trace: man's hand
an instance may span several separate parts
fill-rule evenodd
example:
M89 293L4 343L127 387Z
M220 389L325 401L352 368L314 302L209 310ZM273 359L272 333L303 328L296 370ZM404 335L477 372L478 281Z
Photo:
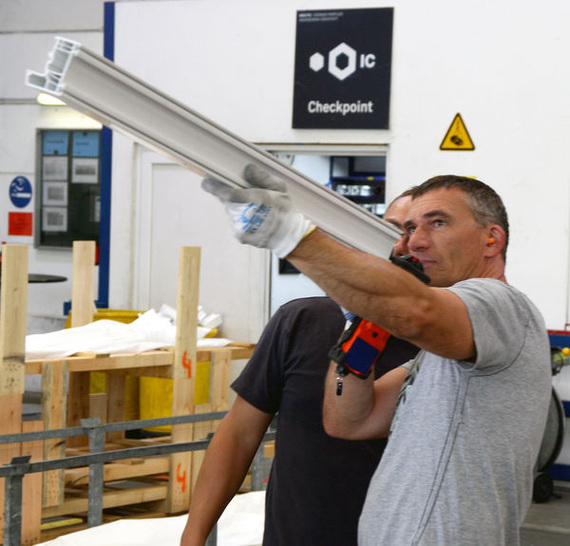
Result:
M300 241L315 228L314 224L300 213L292 208L292 204L284 183L268 174L262 169L250 163L245 169L244 176L251 188L234 188L223 182L212 178L205 178L202 183L202 188L217 197L224 204L231 221L235 236L242 243L271 250L279 257L283 258L293 251Z

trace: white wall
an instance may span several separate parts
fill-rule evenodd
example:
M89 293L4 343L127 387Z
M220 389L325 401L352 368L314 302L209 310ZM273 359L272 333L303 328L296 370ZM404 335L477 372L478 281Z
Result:
M549 328L562 328L568 319L569 179L565 158L569 143L570 99L569 48L570 6L562 0L551 0L544 4L523 0L457 2L452 0L378 2L356 0L300 1L234 0L117 2L116 62L244 137L256 142L389 144L387 198L432 175L447 172L477 176L497 188L509 208L512 230L508 269L508 280L530 294L544 314ZM293 130L291 124L296 9L395 7L390 129L384 131L340 130ZM103 0L50 0L3 0L0 4L0 196L0 240L31 245L30 238L7 238L7 211L14 210L6 196L9 183L17 174L35 180L35 129L90 123L63 109L45 109L33 104L34 92L23 84L25 69L42 69L55 34L75 39L99 53L102 49ZM129 140L115 134L111 266L111 306L128 307L132 281L131 243L132 239L131 205L133 145ZM70 283L40 288L29 302L33 314L60 315L62 302L70 298ZM439 145L456 112L460 112L476 145L475 152L440 152ZM70 253L30 249L30 270L70 276Z
M563 328L568 316L569 170L565 151L570 143L567 127L570 116L570 76L569 67L570 37L566 30L570 21L570 6L563 1L549 2L540 7L533 2L457 2L441 0L427 3L396 2L395 67L392 91L394 140L389 158L389 179L401 184L423 179L430 175L450 172L476 176L494 186L505 201L510 217L512 236L508 257L507 277L510 282L524 291L539 305L550 328ZM476 145L476 152L440 152L437 148L455 112L460 112Z
M570 110L569 38L570 8L563 1L550 2L547 10L533 2L481 0L469 3L443 0L429 2L328 0L326 8L395 6L390 130L293 130L291 124L296 9L323 9L322 2L287 0L281 2L214 0L207 2L128 2L117 5L116 62L229 129L254 142L388 144L388 200L407 187L435 174L452 173L477 176L495 187L503 197L510 212L512 234L507 277L536 301L551 328L562 328L567 320L569 180L565 157L570 141L567 129ZM438 147L457 111L461 113L477 149L473 152L441 152ZM113 219L123 215L114 200ZM115 155L115 162L130 162L128 155L122 160Z
M64 35L87 45L95 51L102 52L103 0L51 0L47 2L28 0L1 0L0 6L0 111L0 240L8 243L29 245L29 270L34 273L42 273L62 275L68 278L67 282L55 284L32 284L28 286L29 333L54 329L61 326L63 319L63 303L71 299L71 252L66 250L42 250L33 248L33 237L17 236L8 236L8 212L34 212L36 167L36 130L48 128L88 128L100 126L92 120L67 108L42 107L35 103L36 92L24 84L26 69L43 70L56 35ZM33 199L27 207L18 210L8 199L10 182L17 176L24 176L32 182Z

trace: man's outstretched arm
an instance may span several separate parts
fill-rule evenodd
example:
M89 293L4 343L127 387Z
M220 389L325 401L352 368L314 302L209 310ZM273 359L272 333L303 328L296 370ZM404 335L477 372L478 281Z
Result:
M474 353L473 335L467 309L461 300L449 290L427 286L413 275L384 259L357 251L343 245L319 230L315 230L302 239L287 256L287 260L315 282L339 304L357 315L382 327L396 337L407 340L417 346L444 357L461 360L473 357Z
M466 309L461 300L448 290L428 287L409 273L383 259L346 247L317 229L312 223L294 209L283 182L270 176L258 167L249 164L244 175L251 188L233 188L218 180L206 179L203 183L203 188L217 197L225 206L236 236L240 242L270 250L280 257L284 257L315 282L338 303L353 313L382 327L396 336L443 357L462 360L474 357L474 346L470 321Z

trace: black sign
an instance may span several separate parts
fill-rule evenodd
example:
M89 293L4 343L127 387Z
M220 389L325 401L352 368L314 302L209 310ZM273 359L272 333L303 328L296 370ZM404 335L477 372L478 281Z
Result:
M293 128L388 129L389 111L393 8L332 10L322 11L297 11L297 19Z

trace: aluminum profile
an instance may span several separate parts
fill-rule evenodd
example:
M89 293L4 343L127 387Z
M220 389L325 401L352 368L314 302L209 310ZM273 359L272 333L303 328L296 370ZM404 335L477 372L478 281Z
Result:
M332 237L354 248L384 258L388 257L394 243L400 236L399 230L358 205L283 163L266 151L232 133L111 62L74 41L57 37L43 73L27 70L26 84L57 97L75 109L153 149L202 176L212 176L238 187L248 187L242 176L246 165L253 162L285 182L295 207Z

